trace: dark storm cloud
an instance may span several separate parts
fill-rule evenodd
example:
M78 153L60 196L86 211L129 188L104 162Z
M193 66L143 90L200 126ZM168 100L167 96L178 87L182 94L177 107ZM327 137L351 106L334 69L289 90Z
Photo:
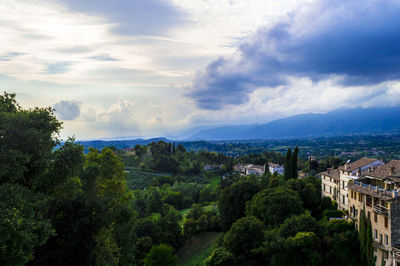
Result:
M340 76L339 86L358 86L379 84L385 81L396 80L400 79L400 15L400 3L396 1L348 1L334 0L320 2L284 19L272 27L259 29L256 34L240 46L236 57L228 58L221 58L211 63L204 71L197 75L192 87L187 96L193 99L200 108L207 109L221 109L228 105L242 104L248 100L248 95L257 88L262 87L274 88L280 85L286 85L289 77L307 77L314 81L318 81Z

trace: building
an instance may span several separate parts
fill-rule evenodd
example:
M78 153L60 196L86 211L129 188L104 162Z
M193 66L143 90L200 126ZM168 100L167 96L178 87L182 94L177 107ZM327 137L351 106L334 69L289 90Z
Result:
M245 166L245 175L256 175L260 176L264 174L265 172L265 166L257 165L256 165L249 164Z
M278 164L272 163L268 163L269 171L272 174L277 173L279 175L283 175L284 173L284 167Z
M339 169L335 169L329 168L327 171L320 173L321 179L321 188L322 196L330 197L332 200L336 201L339 196L339 186L340 178Z
M245 172L245 165L241 164L237 164L233 166L233 170L240 173L244 174Z
M339 189L339 196L337 201L338 203L339 209L346 210L348 209L348 190L347 188L349 181L357 180L362 177L362 175L370 169L376 168L377 166L384 165L383 161L373 158L366 158L364 157L351 163L346 163L345 165L338 167L340 176L338 191Z
M348 185L349 201L349 217L358 225L361 213L364 207L367 218L371 221L372 233L374 241L375 255L377 259L376 265L382 265L382 259L384 259L387 265L400 265L400 160L393 160L387 164L374 169L370 169L361 179L350 181Z

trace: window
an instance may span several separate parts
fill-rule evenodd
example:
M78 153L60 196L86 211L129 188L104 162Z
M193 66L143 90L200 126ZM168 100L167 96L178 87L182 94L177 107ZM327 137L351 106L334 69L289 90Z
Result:
M342 181L342 188L345 189L345 183L346 182Z
M329 187L329 193L332 194L331 187Z
M345 204L345 197L346 196L342 195L342 203Z
M388 252L386 251L384 251L384 259L388 259Z
M383 235L381 234L379 234L379 243L382 244L383 242Z
M377 218L377 213L374 213L374 221L376 224L378 219Z
M384 219L384 224L385 228L388 228L388 217L385 216Z
M378 239L378 232L376 228L374 231L374 238L377 239Z
M385 234L385 239L384 237L385 241L385 245L388 245L388 235Z
M366 198L366 205L370 207L372 206L372 197L371 197L367 195Z
M371 214L369 210L367 213L367 216L368 220L371 220Z
M325 184L323 184L323 191L326 191Z

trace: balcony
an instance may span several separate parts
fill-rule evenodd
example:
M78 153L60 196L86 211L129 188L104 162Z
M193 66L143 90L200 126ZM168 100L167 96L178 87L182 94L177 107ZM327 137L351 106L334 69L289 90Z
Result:
M389 200L395 198L400 198L400 192L398 191L392 190L388 190L381 188L377 186L374 186L370 184L366 184L362 182L354 180L349 182L349 188L363 194L367 194L373 197L381 198L381 199L385 200Z
M387 216L388 214L389 209L381 205L377 204L376 203L373 207L373 212L377 213L378 214Z

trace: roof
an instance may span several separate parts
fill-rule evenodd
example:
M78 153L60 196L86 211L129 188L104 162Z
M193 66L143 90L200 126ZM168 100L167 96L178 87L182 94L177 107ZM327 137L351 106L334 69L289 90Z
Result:
M400 170L400 160L393 160L388 163L377 168L373 171L365 175L368 176L375 178L383 179L390 176L394 176L399 174Z
M249 164L244 167L247 169L257 169L264 170L264 166L259 165L255 165Z
M273 168L278 167L283 167L278 164L272 163L268 163L269 168L270 167L275 167Z
M336 180L339 180L340 178L339 170L337 169L328 168L325 172L319 173L322 175L328 176Z
M359 168L374 162L379 160L375 158L368 158L364 157L351 163L346 164L342 166L339 166L339 170L349 171L353 171ZM347 164L347 169L346 167Z

